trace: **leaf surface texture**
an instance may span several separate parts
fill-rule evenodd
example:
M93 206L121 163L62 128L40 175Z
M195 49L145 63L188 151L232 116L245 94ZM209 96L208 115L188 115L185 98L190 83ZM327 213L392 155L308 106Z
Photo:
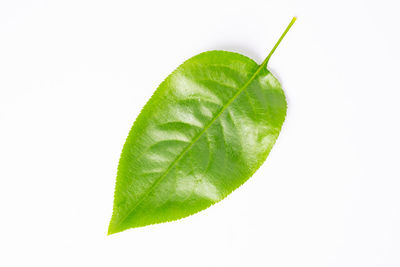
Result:
M223 51L209 51L195 56L186 61L164 80L144 107L135 122L124 145L118 168L113 214L109 228L109 234L118 232L131 228L180 219L200 211L221 200L245 182L261 165L267 157L278 136L286 115L286 99L280 84L265 66L268 59L260 65L249 58L236 53Z

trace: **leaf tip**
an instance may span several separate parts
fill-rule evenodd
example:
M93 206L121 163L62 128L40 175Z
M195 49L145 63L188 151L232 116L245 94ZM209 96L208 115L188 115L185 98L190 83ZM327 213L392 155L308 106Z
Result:
M115 227L111 227L111 225L108 229L107 234L107 236L109 236L123 231L123 229L119 229Z
M107 235L107 236L123 231L123 229L119 229L121 228L115 223L114 217L112 217L108 228Z
M107 236L109 236L115 233L117 232L115 231L114 231L113 227L111 225L110 223L110 225L107 232Z

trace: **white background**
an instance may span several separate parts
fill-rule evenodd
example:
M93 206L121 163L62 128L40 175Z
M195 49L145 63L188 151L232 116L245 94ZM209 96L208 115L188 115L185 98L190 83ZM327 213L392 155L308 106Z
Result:
M44 1L0 0L0 266L212 266L319 266L386 266L400 266L400 88L399 83L400 43L399 0L275 1L248 0L156 1L102 1L96 0ZM136 116L161 81L184 60L206 50L221 49L243 53L261 63L294 14L298 20L270 61L269 67L281 80L289 101L288 116L277 143L266 162L248 182L220 203L198 214L176 222L129 230L112 236L105 236L111 214L116 170L123 143Z

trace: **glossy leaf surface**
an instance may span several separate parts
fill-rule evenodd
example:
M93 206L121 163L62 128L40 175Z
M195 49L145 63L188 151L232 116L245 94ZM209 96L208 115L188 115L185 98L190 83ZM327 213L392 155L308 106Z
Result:
M109 228L109 234L132 228L179 219L200 211L221 200L251 177L266 159L278 136L286 115L286 102L284 93L279 82L268 70L266 66L270 56L286 33L287 29L267 59L260 65L247 57L236 53L221 51L212 51L199 54L186 61L162 82L137 118L130 132L123 149L118 168L113 214Z

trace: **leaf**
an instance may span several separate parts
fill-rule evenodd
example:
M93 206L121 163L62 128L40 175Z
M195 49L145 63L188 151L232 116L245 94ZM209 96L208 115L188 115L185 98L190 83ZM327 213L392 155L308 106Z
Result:
M223 51L211 51L199 54L186 61L162 82L136 119L123 148L118 168L113 214L109 227L109 235L131 228L180 219L200 211L221 200L251 177L266 159L278 136L286 114L286 102L284 93L279 82L266 68L269 59L294 22L294 18L261 66L244 55Z

